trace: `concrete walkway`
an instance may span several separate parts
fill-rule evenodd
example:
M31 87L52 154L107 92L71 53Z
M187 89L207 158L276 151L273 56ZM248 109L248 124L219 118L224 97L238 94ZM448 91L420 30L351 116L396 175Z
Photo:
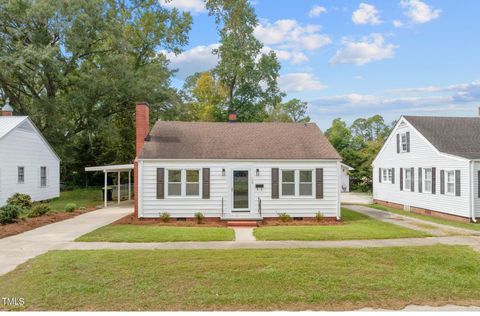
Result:
M451 236L447 237L408 238L386 239L354 240L330 241L233 241L189 242L130 243L112 242L69 242L62 245L57 249L72 250L86 250L109 249L121 250L144 249L247 249L271 249L294 248L359 248L392 247L419 246L429 246L441 244L448 245L465 245L470 246L476 250L480 250L480 237L466 236Z
M256 239L253 234L253 228L249 227L233 227L233 228L235 232L235 242L254 242L257 240Z
M342 192L341 195L341 203L350 204L372 204L373 202L373 198L372 194L367 193L353 192Z
M122 205L110 207L86 213L73 218L43 226L17 235L0 239L0 275L4 274L12 270L17 266L31 258L35 257L50 250L62 248L65 243L71 242L82 235L98 228L109 224L133 212L132 203Z
M480 231L473 230L446 225L433 222L416 218L403 215L400 215L380 210L365 206L355 205L343 205L347 208L357 212L381 221L386 222L408 228L425 232L435 236L464 235L475 235L480 236Z

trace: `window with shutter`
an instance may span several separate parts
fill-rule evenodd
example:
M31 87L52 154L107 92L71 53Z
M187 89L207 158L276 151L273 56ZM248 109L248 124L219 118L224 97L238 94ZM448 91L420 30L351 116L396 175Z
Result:
M165 179L164 172L164 168L157 168L157 189L156 193L157 199L164 199L164 177Z
M279 197L279 168L272 168L271 171L271 176L272 184L271 182L272 188L272 199L278 199Z

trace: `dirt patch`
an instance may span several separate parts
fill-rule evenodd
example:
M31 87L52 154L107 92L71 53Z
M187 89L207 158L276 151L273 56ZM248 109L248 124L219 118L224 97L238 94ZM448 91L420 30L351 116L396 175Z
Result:
M134 214L130 214L112 223L112 225L134 225L169 226L192 227L226 227L226 222L220 220L215 218L205 218L201 224L198 224L194 218L188 218L183 221L179 221L174 218L170 219L168 222L164 222L160 219L156 218L137 218Z
M320 221L314 220L316 219L293 220L286 222L284 222L278 219L264 219L260 224L260 226L332 226L341 225L345 224L345 222L341 220L331 219L324 219Z
M14 223L0 226L0 239L18 234L43 226L53 223L61 221L92 211L96 210L98 208L92 207L85 210L77 210L69 213L67 212L56 212L48 213L42 216L33 218L29 218L25 217L19 219L17 223Z

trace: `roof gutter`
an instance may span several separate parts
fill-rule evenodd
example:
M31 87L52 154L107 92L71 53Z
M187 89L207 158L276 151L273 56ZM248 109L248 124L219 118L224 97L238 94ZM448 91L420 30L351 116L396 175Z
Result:
M475 214L474 199L474 194L473 173L473 166L474 162L475 161L471 160L469 162L469 173L470 191L470 201L469 199L470 206L469 204L470 209L470 213L471 221L475 223L477 222Z

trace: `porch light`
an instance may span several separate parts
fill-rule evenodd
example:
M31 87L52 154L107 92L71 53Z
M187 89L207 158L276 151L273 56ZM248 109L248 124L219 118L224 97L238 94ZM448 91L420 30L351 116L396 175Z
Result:
M225 176L225 168L222 168L222 176Z
M256 170L256 176L259 176L260 174L260 172L258 168Z

